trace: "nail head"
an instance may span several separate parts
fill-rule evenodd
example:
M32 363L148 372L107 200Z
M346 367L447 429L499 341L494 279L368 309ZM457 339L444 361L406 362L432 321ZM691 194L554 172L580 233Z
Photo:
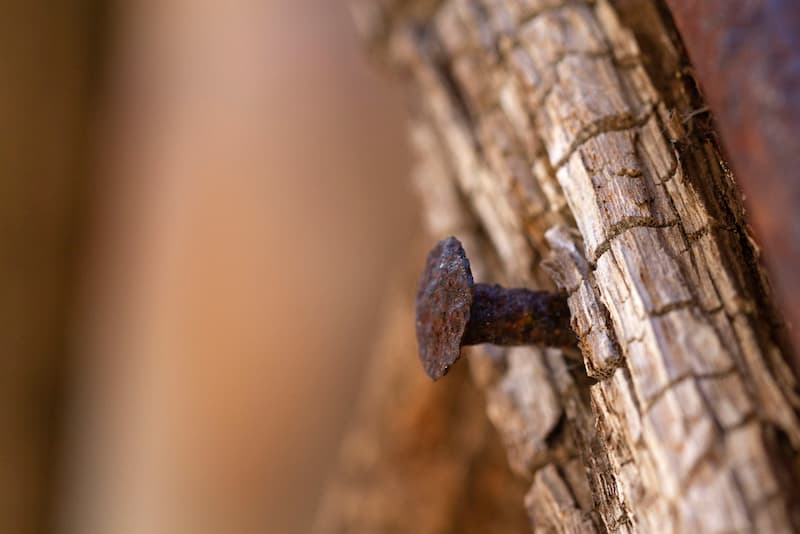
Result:
M425 371L433 381L443 377L460 356L462 338L469 320L473 296L473 279L468 260L461 244L454 236L439 242L428 255L423 273L420 279L416 300L416 331L420 360Z

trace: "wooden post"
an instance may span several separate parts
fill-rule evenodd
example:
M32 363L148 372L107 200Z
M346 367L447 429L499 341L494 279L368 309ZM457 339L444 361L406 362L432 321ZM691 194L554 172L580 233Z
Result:
M526 508L535 530L566 532L787 532L799 528L796 481L800 440L795 377L782 346L737 190L670 23L655 2L562 1L460 0L381 2L366 0L354 6L357 22L376 56L408 80L409 101L417 116L410 130L420 156L416 176L433 240L453 233L464 242L478 280L541 288L561 287L567 293L589 380L554 350L477 348L470 359L475 381L486 396L486 411L500 434L511 467L528 485ZM386 488L371 486L372 496ZM338 515L327 510L329 524Z

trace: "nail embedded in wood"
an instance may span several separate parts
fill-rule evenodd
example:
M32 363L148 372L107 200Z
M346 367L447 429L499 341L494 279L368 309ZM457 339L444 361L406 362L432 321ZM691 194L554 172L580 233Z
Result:
M420 360L427 375L434 381L444 376L459 357L462 346L489 343L500 345L538 345L556 347L574 347L578 341L570 326L570 313L565 295L561 294L520 288L507 289L497 285L474 283L468 259L460 242L453 236L438 243L428 255L416 297L416 331Z

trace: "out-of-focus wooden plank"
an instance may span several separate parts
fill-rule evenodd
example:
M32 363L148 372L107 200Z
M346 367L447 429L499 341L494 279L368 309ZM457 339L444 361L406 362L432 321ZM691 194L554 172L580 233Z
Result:
M414 223L409 183L402 181L405 155L398 102L366 67L342 5L324 0L261 0L227 3L210 0L128 0L116 2L114 51L109 68L110 89L100 129L101 167L79 342L82 357L71 426L72 478L66 492L65 530L72 533L301 532L307 530L357 388L385 282L384 270L403 257Z
M59 454L63 383L67 363L69 314L73 309L75 270L80 250L82 210L86 203L88 164L87 126L91 84L96 76L97 30L98 2L91 0L49 3L12 0L3 3L3 14L0 18L0 231L2 246L0 266L0 407L0 531L21 534L50 531Z
M749 219L764 250L764 261L769 267L777 290L774 296L786 313L794 346L800 346L800 244L800 112L800 3L790 1L708 0L700 2L689 0L666 0L692 62L693 70L720 130L720 134L736 173L736 179L747 196L746 204L750 209ZM800 368L800 359L795 358L795 366Z

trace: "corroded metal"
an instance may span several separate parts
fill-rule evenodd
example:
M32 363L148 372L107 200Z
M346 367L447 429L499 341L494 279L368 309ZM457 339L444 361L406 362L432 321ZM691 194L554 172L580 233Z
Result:
M469 320L461 345L471 345L483 343L490 343L498 345L516 345L537 344L551 346L573 346L576 341L575 335L570 327L570 312L566 298L563 294L517 288L509 289L497 285L475 284L473 288L473 301Z
M420 359L425 372L434 380L441 378L458 359L463 345L490 343L501 345L522 345L533 344L562 347L575 346L576 338L570 327L570 314L565 295L561 294L529 290L523 288L507 289L500 286L474 283L468 260L461 244L454 236L438 243L428 255L416 298L416 330Z
M449 368L460 356L461 342L469 321L473 297L473 280L468 260L461 244L457 239L451 237L438 243L428 255L424 271L420 280L416 301L416 330L420 359L426 373L434 380L440 378L446 374Z

